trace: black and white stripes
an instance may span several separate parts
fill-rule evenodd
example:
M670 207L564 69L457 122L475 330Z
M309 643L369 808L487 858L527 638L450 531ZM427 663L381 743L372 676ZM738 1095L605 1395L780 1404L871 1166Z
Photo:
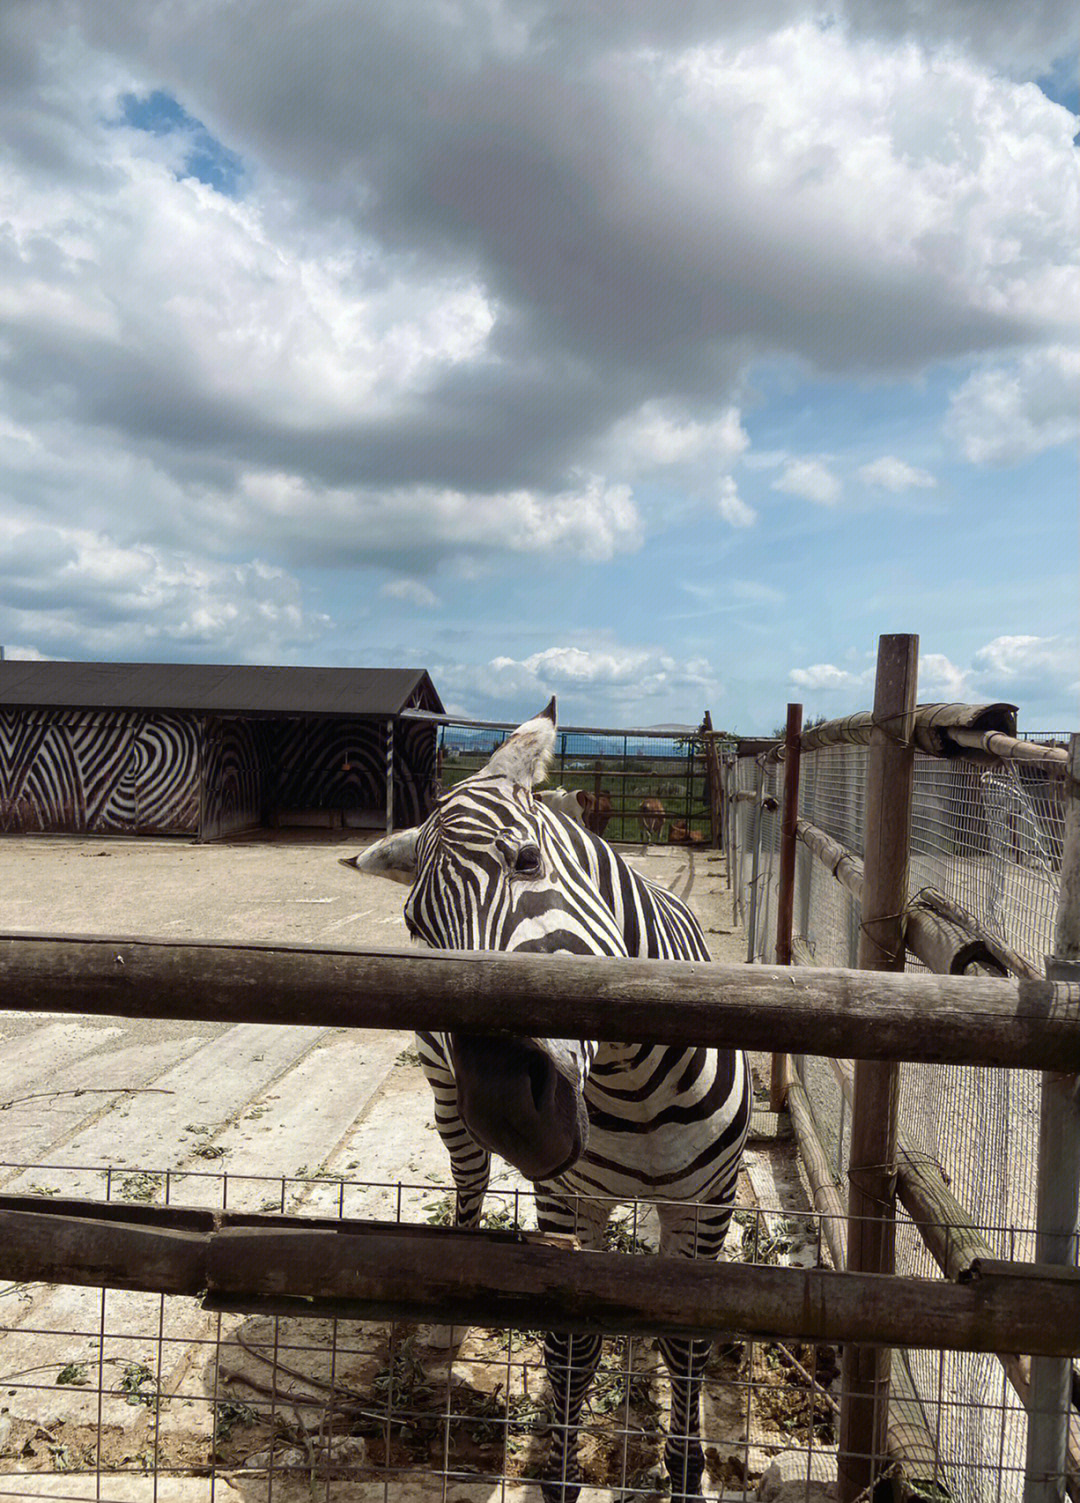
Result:
M493 1148L535 1180L540 1228L575 1232L585 1247L602 1248L606 1223L617 1202L643 1199L656 1203L663 1255L716 1257L729 1224L752 1095L742 1052L587 1041L507 1040L504 1058L490 1039L478 1054L476 1043L443 1033L419 1037L420 1059L434 1094L437 1128L451 1157L459 1225L478 1225ZM506 741L485 768L453 789L419 830L405 832L355 859L359 870L414 880L404 909L414 937L437 948L585 954L708 961L708 952L698 920L679 899L638 872L602 839L545 806L531 794L554 736L553 706ZM598 1339L550 1336L545 1350L557 1418L544 1492L547 1499L572 1500L580 1487L575 1437L584 1395L601 1353ZM661 1345L672 1375L673 1401L666 1460L675 1494L698 1496L704 1463L699 1437L700 1382L709 1344L667 1341ZM578 1092L588 1127L578 1135L568 1093ZM546 1162L552 1170L533 1172L525 1165Z

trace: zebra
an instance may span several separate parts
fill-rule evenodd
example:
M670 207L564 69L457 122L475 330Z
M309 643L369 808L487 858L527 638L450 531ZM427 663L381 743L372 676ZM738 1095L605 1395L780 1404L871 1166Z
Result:
M642 1198L657 1203L661 1255L716 1258L728 1228L751 1103L748 1065L742 1050L420 1033L417 1052L435 1098L435 1124L450 1158L455 1189L455 1225L477 1227L494 1151L535 1182L537 1219L541 1231L575 1233L585 1248L602 1248L607 1223L617 1203ZM556 734L555 698L540 715L518 727L481 769L446 792L423 826L391 835L344 862L358 870L410 884L403 914L412 937L432 947L700 960L710 958L697 918L679 898L635 871L603 839L545 805L531 791L544 776ZM584 1400L601 1355L600 1336L547 1334L544 1351L556 1419L542 1489L546 1503L574 1503L582 1482L576 1439ZM676 1496L699 1498L705 1462L700 1437L700 1390L711 1341L658 1339L671 1379L672 1403L663 1461ZM465 1336L457 1327L446 1338L454 1346Z

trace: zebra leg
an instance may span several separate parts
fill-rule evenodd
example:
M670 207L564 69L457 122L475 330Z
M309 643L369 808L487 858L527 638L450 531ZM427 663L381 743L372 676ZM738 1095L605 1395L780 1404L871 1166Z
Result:
M446 1061L437 1036L417 1035L418 1050L422 1067L433 1093L435 1105L434 1115L436 1128L449 1156L455 1189L454 1225L470 1228L479 1227L485 1193L490 1175L490 1154L474 1141L458 1113L456 1083ZM424 1344L441 1349L457 1348L465 1339L470 1327L433 1325L424 1332Z
M671 1414L664 1456L665 1466L671 1482L672 1498L700 1499L704 1468L704 1456L700 1432L701 1389L705 1368L712 1349L711 1339L658 1338L658 1344L671 1378Z
M705 1457L701 1441L701 1391L705 1369L713 1346L710 1339L661 1338L657 1341L671 1381L671 1413L665 1451L665 1466L671 1481L672 1499L700 1499ZM716 1259L733 1215L731 1202L718 1205L687 1207L657 1207L662 1229L660 1253L666 1255ZM728 1193L734 1194L734 1179Z
M543 1351L553 1402L552 1444L540 1488L545 1503L576 1503L583 1482L578 1455L578 1428L586 1394L599 1364L603 1339L598 1335L548 1333ZM593 1204L544 1194L538 1189L536 1204L538 1225L541 1231L576 1234L584 1247L594 1249L602 1246L607 1214Z

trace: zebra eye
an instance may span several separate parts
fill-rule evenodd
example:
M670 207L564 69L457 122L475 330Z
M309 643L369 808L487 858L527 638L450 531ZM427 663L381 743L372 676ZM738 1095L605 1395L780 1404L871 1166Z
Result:
M539 874L542 869L542 862L540 850L535 844L527 843L519 849L514 864L514 873L521 875L533 876Z

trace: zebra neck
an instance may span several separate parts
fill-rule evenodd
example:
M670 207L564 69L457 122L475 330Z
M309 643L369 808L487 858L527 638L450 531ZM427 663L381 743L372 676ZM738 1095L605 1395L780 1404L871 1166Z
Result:
M594 1052L591 1069L597 1073L639 1068L650 1060L658 1060L668 1052L683 1053L678 1046L633 1043L601 1042L593 1045Z

